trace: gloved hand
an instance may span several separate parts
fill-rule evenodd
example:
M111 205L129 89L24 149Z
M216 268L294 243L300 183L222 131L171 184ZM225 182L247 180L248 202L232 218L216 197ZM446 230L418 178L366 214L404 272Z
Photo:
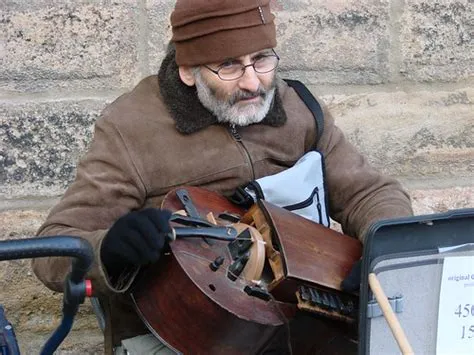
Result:
M139 266L158 261L165 244L168 235L171 231L169 220L171 216L171 212L167 210L162 210L154 208L150 208L139 211L131 212L118 219L112 226L103 240L100 252L102 262L110 276L116 276L127 267L134 266Z
M358 291L359 291L361 282L361 271L362 261L360 258L359 260L355 262L349 274L341 283L341 287L343 291L351 293Z

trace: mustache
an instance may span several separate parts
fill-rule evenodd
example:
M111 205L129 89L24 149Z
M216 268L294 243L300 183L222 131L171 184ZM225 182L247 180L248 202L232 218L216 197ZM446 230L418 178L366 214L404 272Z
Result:
M242 100L249 99L257 97L262 97L260 98L265 99L267 95L267 91L264 88L260 87L257 91L253 92L245 90L239 90L231 95L232 96L228 99L229 105L233 105Z

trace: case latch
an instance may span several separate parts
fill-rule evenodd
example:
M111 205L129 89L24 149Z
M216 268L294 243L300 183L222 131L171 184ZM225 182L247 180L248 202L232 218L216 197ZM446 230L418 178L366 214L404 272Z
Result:
M367 317L370 318L374 318L379 317L383 315L382 311L377 301L376 300L372 300L368 302ZM403 311L403 296L401 295L397 295L393 297L389 297L388 300L392 308L395 313L402 313Z

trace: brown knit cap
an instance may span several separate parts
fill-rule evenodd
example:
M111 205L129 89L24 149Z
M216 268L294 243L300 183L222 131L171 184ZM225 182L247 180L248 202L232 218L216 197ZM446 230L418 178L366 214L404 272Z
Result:
M174 11L171 15L171 22L173 34L172 40L176 47L176 61L178 65L194 66L222 61L229 58L233 58L252 53L263 49L276 47L276 33L274 21L275 16L270 12L270 0L177 0Z

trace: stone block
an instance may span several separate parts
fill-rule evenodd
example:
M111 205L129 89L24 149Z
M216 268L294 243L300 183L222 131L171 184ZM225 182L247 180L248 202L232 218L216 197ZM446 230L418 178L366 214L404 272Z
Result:
M350 141L356 145L360 151L368 157L372 164L387 174L410 179L429 179L474 181L474 89L467 88L448 92L430 92L424 91L375 93L344 96L329 96L323 97L330 107L338 125L345 133Z
M16 92L34 92L52 89L103 89L129 87L138 80L137 50L138 46L137 16L138 10L136 1L128 0L112 4L108 1L79 1L68 0L59 2L43 1L10 1L0 9L0 33L5 33L4 54L0 58L0 89Z
M411 80L428 82L439 81L449 82L462 80L474 76L474 3L470 0L452 0L440 1L418 0L407 0L405 4L405 9L401 21L401 29L402 75Z
M388 65L388 58L390 47L390 38L388 28L390 6L387 0L377 2L369 0L356 1L310 0L297 0L283 1L279 0L276 7L276 11L278 30L278 52L281 56L281 68L286 76L299 78L310 84L379 84L389 81L390 71Z
M421 215L446 212L452 210L470 208L474 208L474 185L463 187L453 187L445 189L413 189L409 191L412 201L414 211L416 215Z
M76 102L67 102L29 103L14 105L0 105L0 195L9 198L21 196L53 196L61 193L67 184L74 178L76 163L85 150L92 137L93 125L105 103L101 101L88 100Z
M172 37L170 21L170 16L175 4L175 1L159 0L147 0L146 5L147 9L149 33L147 45L148 47L148 60L150 64L150 74L154 74L158 73L161 63L166 53L167 46Z

